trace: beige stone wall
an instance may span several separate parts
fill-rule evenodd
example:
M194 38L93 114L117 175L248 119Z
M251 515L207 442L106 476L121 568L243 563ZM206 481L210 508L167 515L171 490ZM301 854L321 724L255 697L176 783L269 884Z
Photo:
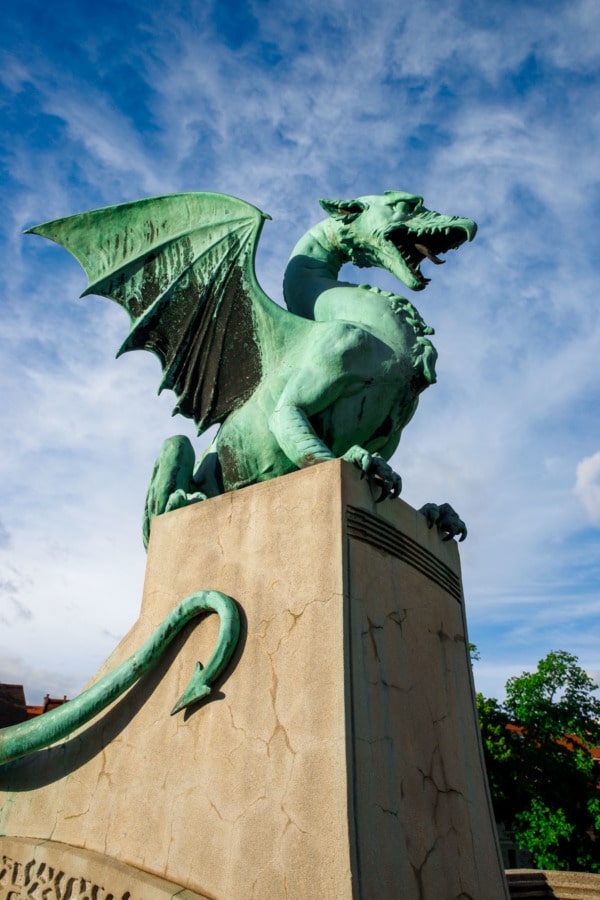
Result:
M461 896L493 900L507 896L494 834L473 705L457 548L428 530L422 517L400 500L375 505L370 487L349 465L336 461L162 516L153 526L141 617L96 677L130 656L170 610L187 595L203 588L221 590L239 601L244 619L242 643L229 673L206 705L171 718L168 713L186 685L196 661L209 659L217 630L217 616L208 616L175 641L162 664L105 713L64 744L0 770L0 833L23 838L47 839L94 852L218 900L281 898L422 898L442 900Z

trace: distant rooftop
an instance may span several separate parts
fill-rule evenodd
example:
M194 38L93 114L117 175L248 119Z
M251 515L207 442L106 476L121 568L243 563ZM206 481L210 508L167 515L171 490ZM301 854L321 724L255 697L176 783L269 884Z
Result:
M19 723L49 711L68 701L66 695L62 698L52 698L48 693L45 697L43 704L39 706L27 705L23 685L0 683L0 728Z

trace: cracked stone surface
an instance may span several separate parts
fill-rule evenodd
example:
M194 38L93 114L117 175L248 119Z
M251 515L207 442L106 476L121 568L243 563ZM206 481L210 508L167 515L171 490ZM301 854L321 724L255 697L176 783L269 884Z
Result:
M140 618L94 678L128 658L178 601L198 589L216 589L232 595L243 608L243 638L230 670L213 691L213 699L194 710L171 717L168 713L188 682L196 661L210 658L218 627L217 616L207 616L176 641L157 671L148 674L107 712L65 743L0 770L0 832L14 839L61 842L188 889L173 895L234 900L319 897L328 900L495 898L507 897L485 786L473 703L463 606L434 581L377 545L375 527L368 542L347 536L344 515L348 504L400 531L459 574L457 546L442 542L415 511L398 499L376 505L370 488L348 464L335 461L164 515L154 521Z

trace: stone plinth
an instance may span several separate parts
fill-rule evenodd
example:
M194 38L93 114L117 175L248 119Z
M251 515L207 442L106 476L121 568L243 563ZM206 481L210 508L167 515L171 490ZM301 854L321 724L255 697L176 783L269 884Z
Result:
M30 858L24 850L48 840L86 851L105 862L104 882L95 869L94 883L119 898L124 892L112 866L133 867L188 891L172 895L237 900L281 898L442 900L507 898L486 785L473 698L457 547L427 529L424 518L400 500L375 504L370 485L350 465L335 461L165 515L153 523L141 617L96 677L130 656L175 605L194 590L217 589L235 597L244 612L243 637L232 666L207 704L171 718L168 713L188 682L196 661L209 659L219 620L209 615L177 639L163 662L109 710L65 743L0 770L1 833L21 840L23 864ZM131 900L149 897L131 881Z
M600 896L600 874L572 871L545 871L521 869L513 869L506 872L511 900L558 900L597 900Z

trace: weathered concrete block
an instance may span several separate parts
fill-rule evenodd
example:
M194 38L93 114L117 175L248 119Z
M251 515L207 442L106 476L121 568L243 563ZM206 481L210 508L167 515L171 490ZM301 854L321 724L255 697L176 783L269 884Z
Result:
M447 900L451 898L507 898L484 775L467 644L457 545L442 542L421 516L399 499L376 505L369 485L349 464L333 461L165 515L154 522L140 618L96 677L130 656L175 604L194 591L214 588L235 597L244 612L242 644L214 699L190 713L168 716L198 660L208 660L217 631L217 617L209 616L178 638L162 663L110 709L67 742L0 770L1 833L12 837L54 841L102 855L106 868L104 889L118 895L122 881L111 882L113 861L152 874L201 895L226 900L280 898Z

